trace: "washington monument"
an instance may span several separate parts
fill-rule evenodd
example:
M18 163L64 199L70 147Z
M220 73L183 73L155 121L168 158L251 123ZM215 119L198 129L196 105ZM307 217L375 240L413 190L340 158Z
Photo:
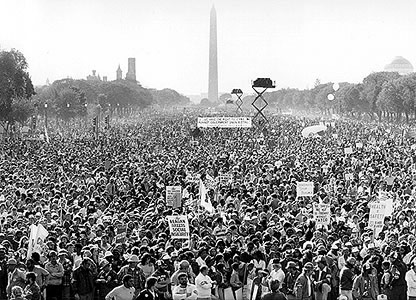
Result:
M210 32L209 55L209 75L208 94L208 98L210 102L215 103L218 101L218 76L217 53L217 28L216 11L214 6L213 6L210 13Z

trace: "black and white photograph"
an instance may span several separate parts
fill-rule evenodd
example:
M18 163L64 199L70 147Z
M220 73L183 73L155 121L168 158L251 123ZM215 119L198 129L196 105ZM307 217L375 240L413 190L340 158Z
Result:
M416 1L408 0L85 0L0 0L0 300L416 300L416 72Z

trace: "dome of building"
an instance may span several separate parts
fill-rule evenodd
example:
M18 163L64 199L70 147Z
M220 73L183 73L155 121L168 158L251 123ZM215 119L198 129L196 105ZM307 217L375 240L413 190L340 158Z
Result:
M390 72L397 72L401 75L404 75L413 72L414 69L412 64L406 59L400 56L396 56L391 63L385 66L384 70Z

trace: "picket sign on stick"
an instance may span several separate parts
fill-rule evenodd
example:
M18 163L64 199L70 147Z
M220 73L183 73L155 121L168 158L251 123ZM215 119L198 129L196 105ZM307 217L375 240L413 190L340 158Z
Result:
M167 219L169 226L171 237L173 239L190 239L190 235L189 224L188 219L186 215L178 215L176 216L167 216Z
M374 233L373 238L376 238L381 231L383 227L384 220L386 208L386 203L381 203L373 202L375 203L371 203L368 205L370 209L369 219L368 226L369 228L374 230Z

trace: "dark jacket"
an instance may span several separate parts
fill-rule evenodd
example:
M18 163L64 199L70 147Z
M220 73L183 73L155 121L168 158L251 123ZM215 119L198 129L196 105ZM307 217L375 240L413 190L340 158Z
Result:
M312 279L308 280L307 276L303 273L301 273L298 277L295 283L295 295L297 300L306 300L313 299L314 293L312 282ZM308 293L309 287L312 294L308 295ZM308 285L310 281L310 288Z
M345 266L341 269L340 276L340 289L343 290L352 290L353 288L354 275L353 271L349 268Z
M91 270L87 269L82 266L81 266L74 270L73 275L73 283L72 283L74 294L85 295L94 291L94 276Z
M155 298L153 295L148 289L144 289L146 290L142 290L136 299L137 300L158 300L159 298L156 292L155 294Z

